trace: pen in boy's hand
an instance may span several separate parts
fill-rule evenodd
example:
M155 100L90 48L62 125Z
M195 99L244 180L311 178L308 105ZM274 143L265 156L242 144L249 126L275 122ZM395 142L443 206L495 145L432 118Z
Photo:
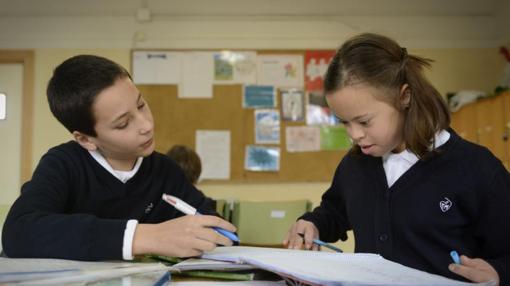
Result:
M167 194L163 194L162 199L169 204L173 206L178 210L187 215L200 215L200 214L196 209L180 199L174 196L169 195ZM213 227L214 230L224 236L235 242L239 242L239 238L233 233L224 229L216 227Z
M455 264L460 264L460 258L458 253L456 253L458 252L454 250L450 252L450 255Z
M313 243L318 245L321 246L328 248L337 252L344 252L341 249L332 245L322 241L318 239L313 239ZM304 239L305 238L303 233L298 233L299 236Z

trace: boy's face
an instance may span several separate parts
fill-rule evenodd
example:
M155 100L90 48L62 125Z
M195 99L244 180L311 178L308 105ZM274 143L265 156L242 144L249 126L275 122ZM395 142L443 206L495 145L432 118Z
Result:
M372 156L379 157L389 152L400 152L404 150L405 146L403 138L403 127L404 117L402 113L393 106L386 102L381 100L377 95L383 91L366 85L358 84L357 85L347 86L327 96L327 102L331 108L344 124L349 135L355 144L359 145L363 153Z
M130 170L133 166L134 160L141 156L145 157L151 154L154 150L155 143L154 142L153 118L149 107L132 81L128 78L122 78L116 80L114 84L100 92L97 96L92 106L92 111L96 121L95 129L97 134L96 137L87 136L87 140L91 143L92 148L85 147L90 150L96 148L106 159L114 169L121 170Z

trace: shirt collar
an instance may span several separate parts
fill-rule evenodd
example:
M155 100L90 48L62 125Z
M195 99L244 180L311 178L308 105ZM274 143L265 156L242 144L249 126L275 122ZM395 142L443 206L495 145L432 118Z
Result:
M132 170L128 171L126 171L114 170L104 157L99 151L95 150L93 151L89 151L90 155L104 168L116 178L122 182L125 183L135 175L139 169L141 164L143 160L143 157L139 157L136 162Z

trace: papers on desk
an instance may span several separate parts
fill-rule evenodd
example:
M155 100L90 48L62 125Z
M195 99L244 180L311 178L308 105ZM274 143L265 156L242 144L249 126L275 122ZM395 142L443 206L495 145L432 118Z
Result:
M250 264L269 271L277 273L295 281L319 285L377 285L381 286L408 285L426 285L449 286L475 285L471 283L466 283L421 271L387 260L377 254L362 254L319 252L296 250L252 247L218 247L214 251L204 254L202 258ZM492 285L490 284L476 284L480 285Z
M139 263L117 262L89 262L54 259L22 259L0 258L0 283L10 283L14 285L58 285L83 282L92 282L139 274L160 273L159 277L167 272L171 268L160 263Z
M181 262L173 265L172 268L178 271L203 270L210 270L223 271L228 270L232 271L237 270L246 270L255 269L256 267L248 264L240 263L235 263L224 261L213 260L207 259L191 258Z

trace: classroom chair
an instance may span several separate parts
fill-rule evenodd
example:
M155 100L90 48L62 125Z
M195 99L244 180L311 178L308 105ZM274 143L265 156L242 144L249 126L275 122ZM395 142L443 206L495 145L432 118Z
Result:
M300 216L311 209L311 201L304 199L300 200L276 201L245 201L243 200L234 202L232 217L232 223L237 227L237 231L239 236L241 245L246 245L272 247L282 247L282 241L289 228L296 220Z

